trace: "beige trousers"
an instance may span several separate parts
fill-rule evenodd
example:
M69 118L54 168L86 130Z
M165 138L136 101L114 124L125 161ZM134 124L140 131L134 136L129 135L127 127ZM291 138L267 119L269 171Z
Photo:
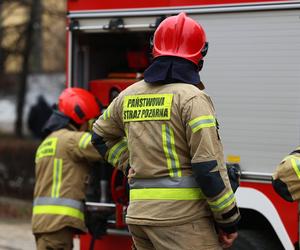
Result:
M73 240L74 230L71 228L67 227L58 231L49 233L35 234L35 235L37 250L69 250L73 249Z
M203 219L192 222L176 226L156 226L134 225L128 225L128 226L133 238L134 244L137 250L220 250L222 249L218 240L218 236L215 230L212 220L209 218L201 218Z

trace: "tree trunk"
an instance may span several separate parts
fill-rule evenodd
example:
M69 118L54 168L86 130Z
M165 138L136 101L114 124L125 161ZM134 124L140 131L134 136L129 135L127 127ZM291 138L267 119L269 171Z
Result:
M27 26L24 50L23 52L23 56L22 69L20 75L20 84L19 89L17 95L17 99L16 116L17 114L15 125L15 134L19 137L23 137L23 116L24 108L26 101L25 99L27 90L27 82L28 76L30 72L30 67L29 60L33 46L34 36L34 25L41 25L37 22L38 18L40 9L40 0L32 0L29 20Z
M2 22L3 24L2 15L3 2L4 1L0 0L0 76L2 76L4 72L4 62L5 60L4 51L2 47L3 31L3 29Z
M40 73L41 72L43 67L42 66L42 26L42 0L37 0L39 1L35 1L35 11L35 18L34 27L33 40L32 40L34 45L31 52L33 56L30 57L30 63L32 72L36 73Z

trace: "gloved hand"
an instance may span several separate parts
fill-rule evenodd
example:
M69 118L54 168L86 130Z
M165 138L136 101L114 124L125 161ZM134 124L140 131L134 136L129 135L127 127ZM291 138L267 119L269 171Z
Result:
M239 186L240 184L240 180L241 172L240 168L238 164L226 164L227 168L228 175L233 192L235 192Z
M100 239L101 237L102 236L106 234L107 226L107 219L103 217L103 216L101 213L93 211L88 211L86 208L85 215L85 223L91 236L96 239Z
M282 180L278 179L276 179L272 178L272 185L277 194L278 194L284 199L289 202L293 202L294 200L289 190L287 185Z

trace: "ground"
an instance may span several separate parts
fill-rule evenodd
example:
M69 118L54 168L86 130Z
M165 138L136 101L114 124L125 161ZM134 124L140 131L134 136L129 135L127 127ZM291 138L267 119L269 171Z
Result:
M35 243L34 238L31 231L31 227L30 220L25 220L0 218L0 250L35 250ZM74 243L74 250L79 250L79 240L75 238Z
M0 250L32 250L36 249L34 237L31 231L31 218L32 202L8 197L0 197ZM79 242L76 238L74 241L74 250L79 250Z
M34 238L31 232L31 227L30 220L25 220L1 218L0 225L0 249L3 250L31 250L35 249L35 243Z
M0 250L31 250L35 249L35 243L34 238L31 232L31 221L32 202L14 198L1 196L0 199Z

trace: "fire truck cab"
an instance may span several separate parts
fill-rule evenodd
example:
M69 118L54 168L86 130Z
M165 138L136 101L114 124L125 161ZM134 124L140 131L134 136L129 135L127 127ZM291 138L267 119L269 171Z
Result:
M239 166L242 171L241 185L235 195L242 214L238 239L233 249L299 249L299 228L298 203L287 203L275 193L271 185L271 175L282 158L299 145L300 129L299 99L300 87L299 83L300 77L300 1L291 1L224 0L220 1L210 0L172 0L166 1L156 0L132 1L128 0L118 1L68 0L67 31L67 85L88 89L99 97L104 109L117 94L131 84L139 80L151 60L150 40L157 25L166 17L183 11L203 25L206 32L210 46L200 78L205 83L206 91L212 98L216 107L227 163ZM111 207L116 216L109 222L108 234L95 242L95 249L130 249L131 241L126 226L122 221L126 207L111 199L103 205L100 201L86 204L97 212L106 207ZM91 238L87 235L81 238L81 249L88 249ZM108 179L111 190L120 188L124 184L114 185Z

